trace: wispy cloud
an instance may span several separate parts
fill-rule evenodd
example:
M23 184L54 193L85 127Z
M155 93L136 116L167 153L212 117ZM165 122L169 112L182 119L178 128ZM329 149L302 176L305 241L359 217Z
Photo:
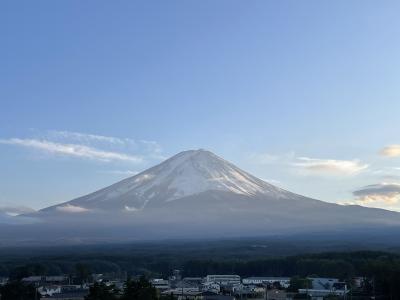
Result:
M78 132L64 131L51 130L46 132L46 136L53 139L62 139L78 141L82 143L98 142L102 142L119 145L133 144L136 142L132 139L126 138L121 138L101 135L82 133Z
M55 154L67 156L84 158L98 160L108 162L117 160L122 161L139 162L143 161L141 157L122 153L107 151L102 150L91 147L85 145L75 144L67 144L57 143L50 141L45 140L12 138L10 139L1 139L0 142L1 144L5 144L14 145L31 148Z
M148 140L125 138L94 134L70 131L52 130L42 131L31 129L31 136L28 138L18 138L0 139L0 144L14 145L38 150L44 153L54 154L53 155L88 159L105 162L119 161L123 162L138 163L149 161L157 161L165 158L161 147L157 142Z
M35 210L29 207L23 206L0 206L0 213L4 213L8 215L14 216L17 215L30 213L35 212Z
M379 184L374 184L366 186L353 192L353 194L355 197L355 202L361 205L373 203L392 204L399 203L400 199L400 184L396 183L377 183Z
M122 149L138 152L143 152L144 154L154 156L154 157L161 156L162 150L161 146L155 141L139 139L137 140L130 138L125 138L86 133L67 131L50 130L45 132L40 135L43 139L58 142L64 143L65 142L81 144L89 146Z
M359 173L364 170L368 168L368 164L364 164L357 160L345 160L325 159L321 159L305 157L298 157L292 165L301 168L310 172L323 173L328 174L349 175L353 175Z
M68 204L64 206L59 206L55 209L58 211L68 213L80 213L87 212L90 210L79 206L75 206L70 204Z
M388 157L400 157L400 145L396 144L398 145L390 145L383 148L380 152L381 155Z
M361 162L357 159L351 160L323 159L318 158L302 157L296 156L294 152L290 152L282 155L274 155L266 153L262 154L252 155L251 160L256 163L278 165L302 171L299 173L307 175L313 174L324 175L355 175L367 169L369 165Z

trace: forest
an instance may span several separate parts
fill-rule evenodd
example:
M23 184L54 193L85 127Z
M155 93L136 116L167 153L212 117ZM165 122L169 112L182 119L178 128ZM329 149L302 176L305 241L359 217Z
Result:
M8 277L14 281L30 275L55 275L68 274L73 280L94 273L110 274L111 277L126 277L142 275L149 277L166 278L171 275L173 270L177 269L181 270L182 276L193 277L204 276L208 274L236 274L243 277L250 276L280 276L291 277L298 276L302 277L313 276L338 278L352 284L352 277L364 277L372 282L377 293L395 295L400 296L400 253L399 249L374 250L368 250L361 247L352 247L348 245L317 244L295 241L290 242L284 241L243 240L239 241L222 241L146 243L119 245L108 245L4 249L0 249L0 276Z

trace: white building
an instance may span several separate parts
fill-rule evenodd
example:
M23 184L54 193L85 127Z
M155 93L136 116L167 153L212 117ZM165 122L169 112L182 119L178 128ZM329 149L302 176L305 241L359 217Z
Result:
M276 282L277 282L281 285L280 286L285 288L289 287L290 283L290 278L286 277L247 277L249 278L244 278L242 281L243 284L248 285L253 285L268 284L272 284Z
M61 293L61 286L55 285L51 285L47 286L42 286L38 288L38 291L41 295L43 297L53 296L54 295L52 294Z
M241 277L238 275L207 275L206 278L206 283L212 282L217 283L223 285L233 284L237 284L241 283Z
M26 277L22 278L22 282L30 284L38 284L43 281L44 277L40 276L28 276L30 277Z
M156 289L160 291L164 291L170 289L170 284L169 280L161 279L152 279L150 282Z
M213 282L204 282L202 286L202 291L207 291L219 294L221 289L220 284Z
M313 299L324 299L322 298L329 295L342 296L348 293L347 287L344 282L339 282L339 280L334 278L310 278L312 285L312 289L299 289L299 293L307 294Z

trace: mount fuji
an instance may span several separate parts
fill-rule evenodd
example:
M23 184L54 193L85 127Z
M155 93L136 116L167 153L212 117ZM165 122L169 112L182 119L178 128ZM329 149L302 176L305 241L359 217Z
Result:
M182 152L143 172L88 195L43 209L27 216L38 221L34 224L27 226L19 226L17 234L0 233L0 241L16 235L31 239L44 238L48 239L89 240L107 241L114 240L132 240L199 237L232 237L261 236L317 232L341 232L379 230L392 230L400 228L400 214L396 212L353 205L345 206L308 198L285 190L268 183L242 170L231 163L206 150L192 150Z
M215 191L219 194L224 193L231 195L253 198L262 196L277 199L294 199L298 196L274 186L249 174L227 161L206 150L185 150L160 164L141 173L93 193L58 205L43 209L42 212L62 211L67 212L102 211L142 211L159 207L168 206L170 202L176 201L185 205L183 201L189 197L201 196L200 202L214 197Z

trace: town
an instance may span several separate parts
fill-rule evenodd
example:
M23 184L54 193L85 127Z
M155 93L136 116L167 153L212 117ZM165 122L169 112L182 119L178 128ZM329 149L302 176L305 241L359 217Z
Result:
M168 278L151 278L147 279L143 276L127 277L126 273L118 274L88 274L81 276L68 275L46 276L32 276L24 277L17 281L2 277L0 281L1 300L17 299L9 295L21 291L21 287L31 291L31 296L28 292L19 299L49 299L58 300L125 299L124 294L131 283L140 283L135 286L140 286L150 292L149 296L129 299L143 299L214 300L265 299L274 300L309 299L317 300L332 299L370 299L375 296L369 287L374 284L366 278L360 277L355 278L350 282L345 282L335 278L308 277L304 278L298 277L248 277L242 278L238 275L211 274L204 277L181 277L181 270L174 270ZM103 297L107 294L111 297Z

